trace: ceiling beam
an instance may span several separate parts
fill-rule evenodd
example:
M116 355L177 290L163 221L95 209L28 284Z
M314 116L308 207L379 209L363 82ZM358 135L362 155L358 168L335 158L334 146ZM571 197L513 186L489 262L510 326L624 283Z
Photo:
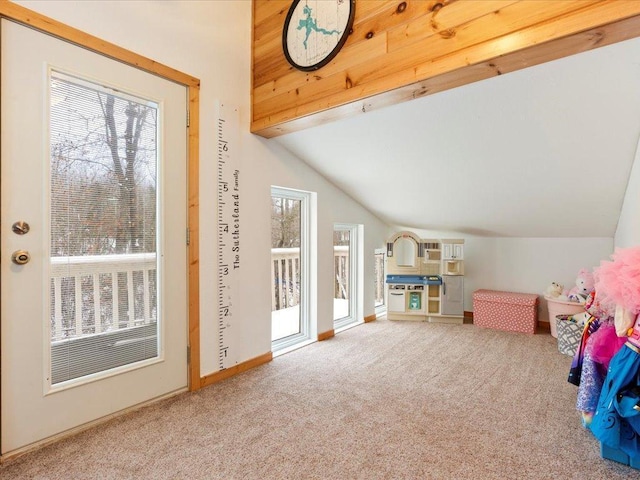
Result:
M302 72L289 65L282 51L282 30L291 0L254 0L253 23L253 39L252 132L268 138L356 115L495 76L640 36L640 2L633 0L443 0L416 0L403 2L399 0L357 0L353 30L342 50L329 64L314 72Z

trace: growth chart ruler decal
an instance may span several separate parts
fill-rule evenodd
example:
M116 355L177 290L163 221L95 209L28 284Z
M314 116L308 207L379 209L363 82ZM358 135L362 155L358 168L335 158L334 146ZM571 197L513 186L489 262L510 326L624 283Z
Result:
M240 234L241 224L240 191L239 112L237 107L232 107L218 101L217 130L217 207L218 249L217 253L218 313L218 367L222 370L237 364L237 348L235 340L238 331L239 311L239 282L241 263L241 249Z

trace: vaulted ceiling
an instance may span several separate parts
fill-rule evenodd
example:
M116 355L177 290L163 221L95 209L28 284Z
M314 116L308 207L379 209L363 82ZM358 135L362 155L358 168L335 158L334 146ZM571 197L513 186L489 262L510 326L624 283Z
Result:
M640 133L640 39L633 39L586 52L331 123L284 135L271 140L281 144L386 222L401 226L492 236L537 237L610 237L614 235L630 170L633 163Z

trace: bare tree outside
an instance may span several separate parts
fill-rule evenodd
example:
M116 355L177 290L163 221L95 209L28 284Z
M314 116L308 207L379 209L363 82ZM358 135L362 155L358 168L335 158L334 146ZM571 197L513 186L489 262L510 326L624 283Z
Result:
M52 211L51 248L52 256L94 255L120 253L155 252L156 208L156 109L132 100L57 79L54 93L64 100L52 106L51 159Z
M300 201L292 199L272 196L271 203L271 222L272 226L271 233L271 244L272 248L285 248L300 247Z

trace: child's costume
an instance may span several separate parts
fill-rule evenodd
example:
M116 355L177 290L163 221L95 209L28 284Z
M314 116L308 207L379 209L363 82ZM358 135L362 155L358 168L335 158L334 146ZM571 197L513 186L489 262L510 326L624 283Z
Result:
M583 425L588 427L596 410L604 381L611 359L620 349L627 340L617 337L614 325L613 309L602 303L594 290L588 296L585 305L586 313L591 316L586 320L580 344L575 354L570 371L568 381L578 386L576 409L581 412Z
M596 411L590 426L592 432L601 442L612 448L620 449L630 456L635 457L640 457L640 317L636 316L632 334L628 339L624 346L612 359L604 382Z
M640 315L640 246L631 248L618 250L612 255L612 262L602 262L600 267L594 270L596 289L602 302L616 306L614 325L618 336L626 339L626 343L611 360L602 388L596 411L590 426L592 432L601 442L611 448L621 450L631 457L640 457Z
M625 343L625 339L616 335L612 319L606 319L600 322L600 326L588 339L584 352L581 380L578 389L576 408L581 412L584 426L589 426L592 418L596 411L602 388L612 358Z

